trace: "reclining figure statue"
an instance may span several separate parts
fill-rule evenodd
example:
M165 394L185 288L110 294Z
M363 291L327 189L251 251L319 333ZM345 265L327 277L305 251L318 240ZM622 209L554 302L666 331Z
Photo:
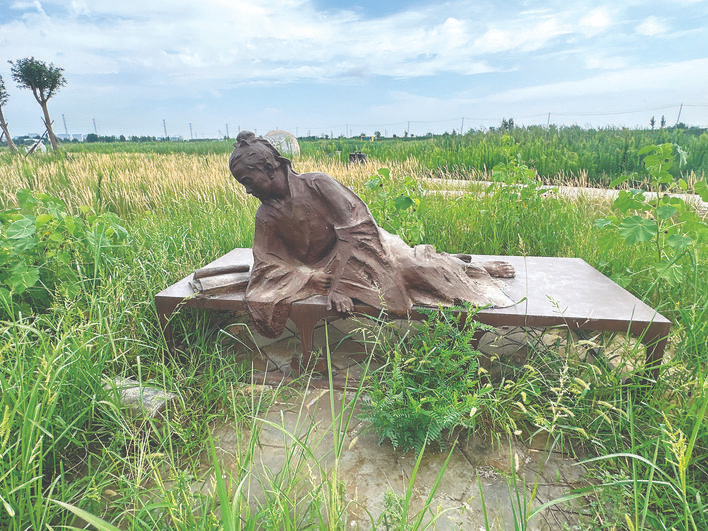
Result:
M354 299L393 314L406 315L414 305L432 307L457 305L465 301L477 306L505 307L515 303L505 294L503 282L497 279L514 277L514 268L506 262L496 261L473 265L469 256L438 253L429 245L409 246L398 237L387 232L377 225L365 203L352 191L324 173L296 174L289 159L283 157L265 138L257 138L252 132L244 131L239 134L229 161L230 172L244 186L247 193L259 199L261 204L256 213L253 251L254 263L246 293L247 306L259 332L266 337L277 337L282 333L293 302L319 295L327 296L327 308L346 314L354 309Z

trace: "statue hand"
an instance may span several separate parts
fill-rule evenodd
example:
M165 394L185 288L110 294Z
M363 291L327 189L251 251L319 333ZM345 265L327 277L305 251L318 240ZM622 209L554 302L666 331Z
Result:
M319 271L315 271L312 275L309 282L316 290L322 292L323 294L329 292L332 285L332 275Z
M333 292L328 296L327 307L328 310L334 309L341 313L348 313L353 311L354 307L353 302L351 298L336 292Z

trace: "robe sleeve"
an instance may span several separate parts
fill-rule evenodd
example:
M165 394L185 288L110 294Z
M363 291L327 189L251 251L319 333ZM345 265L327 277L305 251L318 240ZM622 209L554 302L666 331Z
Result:
M291 257L287 249L279 237L266 227L266 222L257 215L256 217L253 249L254 263L246 293L246 300L249 312L255 323L257 329L264 337L275 338L281 335L288 319L291 303L296 300L301 300L317 293L308 284L312 274L312 270Z

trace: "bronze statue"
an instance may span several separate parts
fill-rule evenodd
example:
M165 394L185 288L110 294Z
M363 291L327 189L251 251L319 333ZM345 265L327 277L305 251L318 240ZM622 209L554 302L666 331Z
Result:
M324 173L296 174L289 159L283 157L267 140L245 131L239 134L229 161L231 173L261 204L256 214L253 251L254 263L246 293L247 306L260 333L270 338L281 335L288 317L291 303L315 295L326 295L328 307L344 314L353 311L355 299L393 314L407 314L413 305L436 307L440 304L451 306L466 300L477 306L508 306L515 303L504 293L504 285L498 278L514 277L513 267L505 262L497 261L476 265L469 263L469 256L438 253L429 245L408 246L400 238L385 231L377 225L365 203L352 191Z

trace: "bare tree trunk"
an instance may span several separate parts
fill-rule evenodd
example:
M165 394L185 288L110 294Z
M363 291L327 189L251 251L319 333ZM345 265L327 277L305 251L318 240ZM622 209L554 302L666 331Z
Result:
M11 136L9 132L8 126L4 118L2 111L2 107L0 107L0 128L4 134L7 139L7 144L10 151L14 152L16 151L16 147L13 142Z
M40 102L44 115L44 120L45 126L47 130L49 139L52 147L55 154L58 153L58 143L55 135L52 128L52 123L48 112L47 101L43 102Z

